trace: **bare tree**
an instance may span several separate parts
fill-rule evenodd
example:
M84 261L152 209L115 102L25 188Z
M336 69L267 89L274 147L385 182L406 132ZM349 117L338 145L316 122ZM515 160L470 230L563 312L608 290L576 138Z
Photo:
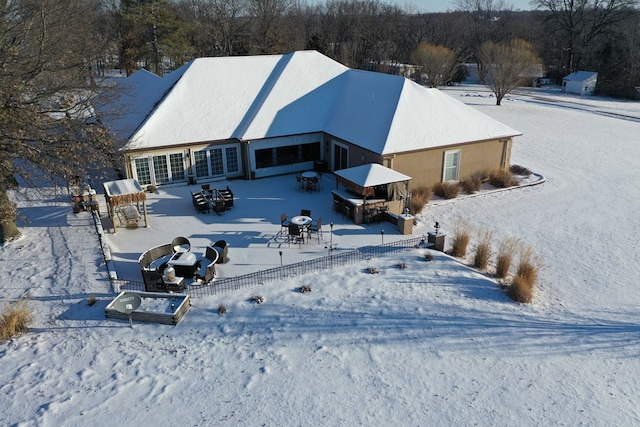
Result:
M112 164L113 143L92 114L91 100L98 90L94 83L91 67L105 50L91 35L97 23L100 6L95 0L39 0L4 2L0 12L0 217L3 241L13 240L21 234L15 224L18 212L8 196L8 190L20 183L24 185L38 186L43 178L67 183L75 177L87 177L92 171Z
M188 36L197 56L230 56L247 54L249 47L248 39L250 34L248 22L244 17L248 14L248 0L181 0L178 4L179 14L189 27Z
M551 14L551 19L564 42L563 48L566 52L566 72L572 72L579 68L583 56L589 49L594 40L611 32L615 25L628 18L633 10L638 5L638 0L532 0L531 4L538 8L548 10Z
M420 74L426 77L427 83L430 87L436 87L450 81L456 73L458 65L457 56L455 52L445 47L432 45L431 44L421 43L413 53L411 57L413 63L419 66Z
M465 24L460 29L464 35L466 52L463 53L465 57L477 59L481 45L487 41L492 41L496 42L508 40L510 37L507 30L510 14L504 12L512 9L512 5L505 0L455 0L454 3L457 11L463 13L465 20Z
M279 53L280 48L284 42L284 32L282 26L280 25L285 14L292 5L292 0L248 0L248 9L250 14L254 20L254 31L255 49L256 53Z
M530 43L520 39L515 39L507 43L497 44L489 41L484 43L480 49L480 59L486 72L485 77L485 83L492 90L496 97L496 105L500 105L504 96L516 88L531 80L535 74L535 70L541 63L540 59Z

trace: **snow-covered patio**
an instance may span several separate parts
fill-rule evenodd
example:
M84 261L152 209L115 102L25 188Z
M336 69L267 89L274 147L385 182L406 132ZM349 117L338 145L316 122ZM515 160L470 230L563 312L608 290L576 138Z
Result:
M235 196L234 207L219 215L212 213L198 213L192 204L191 191L200 191L200 185L163 187L155 193L147 193L147 205L150 219L150 228L119 228L116 234L109 229L109 219L103 213L103 223L118 279L142 281L137 257L149 248L170 242L174 237L183 236L190 240L193 252L204 252L204 248L218 240L226 240L229 246L229 262L217 266L218 278L233 277L280 266L282 253L282 263L286 265L327 255L332 243L336 252L354 249L362 246L377 245L410 237L400 233L396 225L388 222L365 224L355 224L340 213L333 212L331 190L336 190L336 182L333 174L323 174L320 191L309 192L297 190L295 175L287 175L250 181L240 180L214 182L210 184L212 188L231 188ZM288 243L287 231L281 231L280 215L285 212L289 217L300 214L301 209L310 209L314 218L322 218L322 236L319 243L315 235L303 244ZM413 228L413 235L419 236L433 230L433 223L420 222Z

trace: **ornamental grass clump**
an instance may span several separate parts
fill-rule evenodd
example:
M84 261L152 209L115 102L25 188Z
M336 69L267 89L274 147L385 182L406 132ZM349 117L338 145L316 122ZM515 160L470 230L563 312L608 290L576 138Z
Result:
M529 303L533 300L533 295L537 279L540 271L544 265L541 257L534 254L531 246L521 246L519 252L519 261L516 273L508 289L508 295L515 301L523 303Z
M496 258L496 262L495 273L498 278L505 279L509 275L509 271L513 262L513 258L519 244L517 239L511 238L506 238L501 240L499 244Z
M414 189L411 193L411 197L410 204L409 208L412 215L416 215L420 213L431 198L432 192L430 188L423 186Z
M452 199L458 196L460 189L460 187L456 184L451 183L447 182L443 182L437 183L433 186L433 192L436 196L441 197L447 199Z
M472 194L480 190L482 182L481 176L477 175L473 175L464 179L460 182L460 186L466 194Z
M5 305L1 314L0 315L0 340L7 340L26 332L33 320L33 314L30 309L26 298L20 298L17 302L11 303Z
M474 267L482 271L486 270L488 266L491 253L491 241L493 236L493 232L485 229L481 229L477 231L477 237L478 243L475 250L474 261Z
M497 188L506 188L518 185L519 181L515 178L513 176L509 170L497 169L492 171L489 175L489 183L493 186Z
M227 313L227 309L225 305L221 303L218 306L218 307L217 311L219 315L223 315Z
M468 245L470 240L471 228L469 224L465 220L458 218L454 224L454 234L452 240L452 246L451 255L455 257L461 258L466 256L467 250Z

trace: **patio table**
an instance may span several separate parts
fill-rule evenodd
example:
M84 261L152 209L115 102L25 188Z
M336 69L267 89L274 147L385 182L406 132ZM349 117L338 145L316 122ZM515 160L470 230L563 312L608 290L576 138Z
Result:
M314 220L310 217L308 216L298 215L300 216L295 216L291 218L290 222L293 224L300 226L304 228L308 227L312 222Z
M318 175L315 171L306 171L301 174L302 182L302 189L306 190L311 192L317 189Z
M201 255L193 252L176 252L166 264L174 267L177 275L187 277L192 277L197 269L197 263Z

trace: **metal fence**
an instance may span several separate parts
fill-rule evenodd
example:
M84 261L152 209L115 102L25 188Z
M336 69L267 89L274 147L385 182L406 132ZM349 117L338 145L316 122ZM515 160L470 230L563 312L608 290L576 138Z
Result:
M426 248L432 246L432 243L428 243L424 237L416 237L376 246L368 246L345 252L332 252L326 256L280 267L265 270L261 270L245 275L227 278L215 279L211 284L200 286L188 286L184 291L192 297L199 297L215 295L237 290L255 287L267 283L290 278L324 270L328 270L353 264L370 259L387 256L417 248ZM144 291L144 283L136 281L113 279L112 283L115 289Z

